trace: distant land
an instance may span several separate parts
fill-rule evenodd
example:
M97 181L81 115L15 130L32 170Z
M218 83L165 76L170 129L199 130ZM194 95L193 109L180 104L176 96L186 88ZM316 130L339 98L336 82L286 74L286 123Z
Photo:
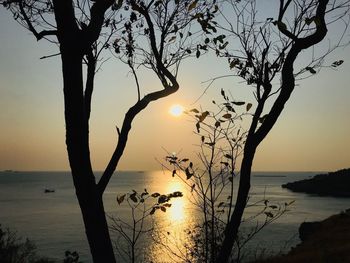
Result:
M331 172L327 174L322 174L316 175L312 178L285 184L282 185L283 188L286 188L294 192L301 192L323 196L344 197L350 197L350 168L346 169L339 170L335 172Z

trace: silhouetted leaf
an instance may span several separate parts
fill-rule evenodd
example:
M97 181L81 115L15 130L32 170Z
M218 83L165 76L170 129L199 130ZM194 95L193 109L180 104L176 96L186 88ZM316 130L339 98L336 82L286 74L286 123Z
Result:
M201 54L199 50L197 48L196 54L196 58L199 58Z
M172 30L176 33L178 31L178 27L177 24L174 24L174 29Z
M125 195L117 196L117 201L119 206L124 200L126 195L127 194L123 194Z
M311 67L306 67L305 69L309 71L310 73L314 74L318 73Z
M198 121L196 124L196 126L197 132L200 133L200 125Z
M219 162L222 164L226 166L230 165L229 164L228 162Z
M171 42L175 41L176 37L177 36L175 36L171 37L168 41L169 42Z
M341 63L342 65L344 61L343 60L340 60L333 62L331 66L333 67L337 67L341 65Z
M273 209L276 209L279 208L275 205L270 205L269 207Z
M176 170L174 169L172 173L172 177L174 177L176 174Z
M248 103L246 106L246 110L247 112L251 109L252 105L252 103Z
M222 88L221 90L221 94L226 101L226 97L225 92Z
M190 11L196 7L197 5L198 0L193 1L190 5L189 4L188 11Z
M231 114L227 113L222 116L222 117L228 119L229 119L233 116Z
M209 113L210 112L206 111L201 114L202 115L197 116L199 120L199 122L203 122L205 119L209 114Z
M219 208L224 205L224 202L220 202L218 206L218 208Z
M194 108L190 110L190 112L199 113L199 111L195 108Z
M224 42L225 37L226 39L226 35L220 35L216 37L213 39L213 40L216 45L217 43L218 42L219 42L223 44Z
M272 218L275 216L270 212L264 212L267 217Z
M233 159L232 155L228 154L225 154L224 156L229 159Z
M193 192L195 188L196 185L194 183L191 187L191 192Z
M169 197L165 195L160 195L158 199L158 203L161 204L166 202L169 201Z
M233 59L230 63L230 69L233 69L235 66L239 64L239 59Z
M222 45L219 45L219 48L220 50L225 49L225 48L228 44L228 42L226 42Z
M305 22L308 26L309 25L315 20L315 16L310 18L305 18Z
M186 178L188 180L193 176L193 172L190 171L188 166L185 170Z
M225 105L227 109L228 110L232 112L235 112L234 108L230 105Z
M232 101L232 103L238 106L244 105L246 103L241 101L236 102Z
M163 206L160 207L161 211L166 212L166 208Z
M173 205L169 203L165 203L163 206L167 207L171 207Z
M160 196L160 194L156 192L155 194L154 192L151 196L155 198L159 196Z
M137 197L136 196L136 192L135 192L128 197L135 203L139 202L138 201Z
M182 197L183 196L182 192L178 191L175 191L173 194L174 197Z
M215 127L217 128L222 124L218 121L215 122Z
M206 142L205 144L212 147L213 146L215 145L215 142Z
M155 213L156 209L154 206L150 212L150 215L153 215Z

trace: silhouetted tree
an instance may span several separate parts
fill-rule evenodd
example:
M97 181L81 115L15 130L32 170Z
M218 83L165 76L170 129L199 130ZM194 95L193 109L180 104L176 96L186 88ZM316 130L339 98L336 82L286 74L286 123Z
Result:
M344 34L340 35L339 42L335 42L335 46L322 51L321 47L313 55L309 65L302 67L299 71L295 71L297 57L304 51L312 49L325 38L328 26L336 22L344 23L344 33L347 28L350 2L343 0L280 0L279 5L276 9L278 15L274 18L259 18L258 7L261 1L239 1L230 0L224 1L225 7L221 12L223 22L216 27L225 33L214 39L216 46L214 47L218 56L225 57L228 61L230 69L238 76L244 79L248 85L254 88L254 95L257 103L252 118L246 139L240 171L240 177L239 188L235 206L225 230L225 237L217 257L217 262L229 262L231 252L236 240L244 211L247 204L250 187L251 170L256 150L260 144L271 130L282 112L295 87L296 76L304 73L315 74L326 55L341 45ZM273 82L278 75L280 79L280 84L274 86ZM331 66L337 68L343 61L335 61Z
M256 16L256 0L222 0L223 9L217 6L215 1L155 0L144 1L134 0L93 0L0 0L0 4L12 11L15 19L33 33L37 40L44 38L59 45L60 54L62 61L63 85L65 104L66 139L69 161L77 196L79 202L92 255L95 262L115 262L102 200L103 193L116 168L125 148L132 122L136 115L151 102L174 93L179 87L177 80L177 70L182 59L193 54L198 57L208 48L209 41L214 43L217 55L227 57L231 69L255 88L255 96L257 103L248 132L244 148L240 172L239 190L236 202L225 231L225 237L218 253L217 262L228 262L238 231L249 193L251 169L256 149L273 127L295 87L295 75L294 68L296 59L300 53L313 47L324 39L327 33L327 25L342 20L348 15L349 1L343 0L280 0L277 17L260 21ZM89 138L89 122L95 73L99 55L104 49L112 47L116 53L130 68L134 75L138 93L138 100L126 113L122 127L118 130L119 140L109 163L100 180L96 182L90 159ZM161 81L164 89L148 93L142 99L136 69L139 64L153 70ZM189 29L191 21L197 21L207 35L221 29L227 33L204 39L204 44L194 43L195 39ZM322 56L313 58L311 63L297 72L314 74L324 58L332 49ZM214 14L219 11L223 18L219 23L212 21ZM273 89L272 81L278 76L282 79L277 89ZM141 36L148 41L138 44L134 34ZM85 85L83 77L84 64L87 71ZM337 61L331 65L337 68L343 61ZM269 111L265 109L269 100L272 105ZM239 42L228 40L229 36L233 37ZM241 47L228 48L238 43Z
M181 0L149 1L130 0L126 1L100 0L0 0L1 4L12 12L15 19L32 33L39 40L44 38L58 45L62 63L64 100L66 131L66 143L73 180L82 214L86 232L94 262L115 262L115 259L106 220L102 197L108 183L116 168L125 148L132 122L137 114L147 107L149 103L172 94L178 90L177 73L180 62L198 49L189 29L192 21L202 22L202 27L209 27L211 18L204 12L211 7L204 1L185 1ZM129 65L135 77L138 94L137 102L127 111L121 129L117 128L119 138L114 152L100 180L96 182L90 159L89 136L89 122L96 67L100 53L105 49L109 47L113 48L116 54ZM151 92L141 97L139 84L135 68L137 64L142 65L153 70L161 81L163 89ZM146 41L138 43L134 35L136 34ZM84 85L83 71L86 67L86 80Z
M198 164L193 160L168 153L166 160L171 166L162 165L187 186L191 195L190 201L200 212L193 225L188 226L186 240L181 240L184 246L176 247L177 251L168 246L163 245L178 260L175 262L216 262L217 254L221 247L223 241L225 229L230 222L235 200L235 193L234 186L239 173L236 169L245 144L247 133L242 125L245 119L251 116L250 111L252 104L236 100L221 90L222 101L211 101L216 107L215 111L205 110L199 111L196 107L186 112L195 119L196 133L199 137ZM253 214L241 220L242 223L250 223L254 222L254 226L236 239L236 245L232 250L234 262L241 262L245 245L258 233L264 228L278 219L285 213L291 203L284 203L271 202L264 197L258 200L251 200L246 206L254 209ZM172 243L170 242L163 242L163 238L168 241L171 237L167 234L160 238L162 243Z
M117 202L119 206L125 201L127 208L129 208L131 221L129 222L117 217L111 217L112 224L111 225L111 230L118 235L117 239L114 243L117 252L123 260L132 263L144 261L140 259L145 257L144 251L141 247L142 242L141 239L147 234L152 235L154 228L154 224L152 216L158 211L167 212L167 209L171 209L172 204L171 202L173 198L178 198L183 196L182 192L177 191L167 194L161 194L157 192L150 194L146 189L140 193L134 190L131 192L117 196Z

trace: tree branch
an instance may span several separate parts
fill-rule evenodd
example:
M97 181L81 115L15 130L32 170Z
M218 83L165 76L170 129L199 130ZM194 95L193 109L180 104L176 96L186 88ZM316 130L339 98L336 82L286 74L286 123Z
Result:
M325 17L326 9L329 0L319 0L319 4L316 11L316 18L318 21L316 24L316 31L312 34L303 38L299 38L292 46L287 56L282 69L282 80L281 91L270 111L266 118L256 133L256 137L258 144L262 141L270 131L277 120L283 109L285 104L288 100L295 86L295 80L293 66L295 61L297 57L301 51L310 47L318 43L323 40L327 33L327 26L325 21Z
M121 131L120 132L117 145L115 150L110 161L105 170L97 186L100 193L102 195L107 186L109 181L113 174L125 149L128 138L129 131L131 130L131 126L134 119L137 115L139 113L147 107L149 103L170 95L177 91L179 87L178 83L175 76L166 68L162 61L161 56L158 50L156 43L156 36L151 18L148 12L145 8L146 7L138 6L133 0L132 4L132 8L137 11L144 16L148 25L149 29L149 34L151 49L154 56L156 60L157 66L156 72L163 85L164 89L157 91L148 94L132 106L127 112L124 119ZM168 84L167 79L170 80L171 84Z
M93 54L91 48L87 55L87 77L85 87L84 99L86 116L87 122L90 118L91 110L91 102L94 85L94 81L96 65L96 59Z
M90 11L91 13L91 17L90 22L85 31L86 35L85 35L87 42L86 46L89 46L99 38L104 21L104 18L106 10L112 6L116 1L114 0L98 0L93 4ZM122 6L123 0L118 0L117 3L117 8L119 8Z
M147 107L149 103L155 101L159 99L167 96L177 91L178 87L174 86L176 87L168 88L154 92L148 94L129 109L125 116L121 131L118 139L118 143L110 161L101 178L98 184L98 190L102 195L107 185L117 166L126 146L127 141L129 132L131 128L132 123L134 119L137 115L139 113Z
M130 59L128 60L128 64L132 71L132 73L134 77L136 84L138 99L139 102L141 97L140 94L140 87L138 79L137 74L133 65Z
M282 33L288 37L293 40L297 40L297 37L287 29L286 25L282 22L282 20L287 9L291 2L291 0L288 0L286 4L284 6L284 0L280 0L280 6L278 19L277 24L277 26L281 33Z
M43 59L50 58L56 56L61 55L61 53L57 53L55 54L49 55L40 57L39 59Z
M33 33L37 40L38 41L42 39L43 37L51 35L56 35L57 37L57 30L44 30L40 32L37 32L29 18L26 13L24 9L23 2L23 0L18 1L18 2L21 14L22 14L24 19L27 24L29 30Z

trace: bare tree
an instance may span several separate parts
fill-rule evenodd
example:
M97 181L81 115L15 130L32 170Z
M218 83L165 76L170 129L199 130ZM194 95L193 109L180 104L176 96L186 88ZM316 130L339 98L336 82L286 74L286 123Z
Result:
M165 235L159 238L168 252L177 258L175 262L215 262L223 241L225 229L230 222L233 211L236 192L235 186L240 172L235 169L245 145L247 133L242 125L245 119L251 116L250 111L252 104L237 100L221 89L222 102L212 101L217 108L213 111L194 108L186 112L193 117L199 139L197 158L199 162L197 165L194 159L182 158L177 155L168 153L166 160L172 167L163 166L187 186L191 194L189 199L199 212L196 216L195 223L187 227L187 239L179 241L184 245L176 246L176 250L171 248L171 235ZM232 252L235 262L240 262L244 256L243 252L246 245L252 238L264 228L278 219L287 211L290 203L271 202L264 197L251 201L245 206L252 209L252 215L242 218L241 223L254 224L248 231L240 231L239 237L235 240L236 244ZM168 242L163 242L164 238Z
M252 118L244 147L243 156L240 169L240 177L239 188L234 210L225 229L225 237L217 257L217 262L229 262L231 253L238 236L238 232L244 211L247 205L250 187L251 170L256 150L260 144L271 130L281 114L295 87L296 77L302 74L315 74L327 55L342 44L344 34L347 29L350 1L328 0L310 0L306 1L292 0L280 0L277 14L277 18L262 18L258 16L259 1L232 1L224 1L225 8L220 11L224 22L218 25L223 33L214 39L216 54L226 58L234 75L243 78L249 86L254 87L254 95L257 103ZM315 51L315 46L325 38L329 25L335 23L343 23L344 32L339 37L339 41L324 50L320 47L314 54L309 64L295 71L297 57L304 51L309 50ZM332 67L338 67L343 61L339 60L333 63ZM273 81L280 76L280 85ZM234 45L230 49L230 43L240 45Z
M195 39L190 31L192 21L202 22L207 26L211 24L205 12L210 6L204 1L146 1L130 0L126 1L100 0L91 1L85 0L1 0L0 4L11 11L18 22L32 33L38 40L45 39L58 45L62 64L65 117L66 129L66 143L73 180L82 214L87 237L94 262L116 262L111 242L103 204L102 196L116 168L126 146L131 125L136 115L146 108L152 102L178 91L177 71L181 61L192 54L198 47ZM101 52L108 47L113 47L117 54L124 53L121 57L130 67L135 77L138 94L138 100L126 113L121 129L117 128L119 138L113 154L100 180L96 181L90 158L89 135L89 123L92 96L94 88L94 79ZM142 97L135 67L137 63L153 70L161 81L163 88L149 93ZM141 35L147 41L139 43L133 34ZM86 69L87 74L85 81L82 72Z

